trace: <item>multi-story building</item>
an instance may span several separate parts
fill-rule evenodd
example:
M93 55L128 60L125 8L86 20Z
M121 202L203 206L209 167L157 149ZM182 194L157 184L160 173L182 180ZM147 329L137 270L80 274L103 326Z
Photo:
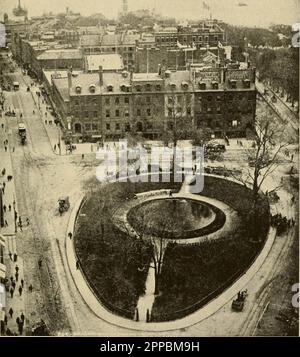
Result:
M156 46L163 48L175 48L179 46L183 46L196 47L197 49L204 48L212 50L213 48L217 48L219 43L224 41L224 30L216 23L211 23L203 22L203 23L194 27L188 26L184 27L182 26L167 28L158 31L154 33L155 41Z
M159 138L163 131L172 130L174 126L174 122L179 116L190 127L195 129L206 129L217 137L245 137L248 129L253 129L256 107L255 68L249 68L244 70L221 68L201 69L191 66L190 70L178 71L171 71L161 67L157 73L129 73L125 70L121 73L104 73L101 66L98 73L86 74L78 74L74 77L70 72L67 78L53 79L53 96L67 132L77 138L87 140L96 135L114 139L124 136L126 132L133 131L143 134L147 138Z

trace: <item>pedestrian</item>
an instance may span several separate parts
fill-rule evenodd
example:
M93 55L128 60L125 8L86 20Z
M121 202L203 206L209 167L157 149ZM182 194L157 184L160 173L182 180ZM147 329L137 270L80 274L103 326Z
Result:
M150 320L150 314L149 309L147 309L146 316L146 322L149 322Z
M29 218L26 218L27 227L28 226L29 226L30 223Z
M9 310L9 314L12 319L13 316L13 312L14 312L12 308L12 306Z
M11 282L15 281L14 280L13 276L10 277Z
M30 283L28 290L29 288L29 292L32 293L33 289L33 287Z
M84 159L84 154L82 154L82 159Z
M18 326L18 330L20 335L22 335L23 331L23 325L21 322Z
M76 263L76 269L78 270L80 266L79 260L77 260Z
M47 120L45 120L45 124L47 125Z
M4 181L3 183L3 187L5 188L6 187L6 183Z
M13 279L12 284L12 288L15 289L16 285L16 283Z
M15 147L13 147L12 150L13 154L15 151Z
M72 233L70 232L69 231L68 236L71 240L72 238Z
M35 114L35 111L33 109L33 114Z
M6 212L6 205L4 203L3 207L3 211Z
M9 207L9 212L11 212L11 205L9 203L8 209Z
M19 286L19 290L18 288L19 294L21 297L22 293L23 290L21 286Z
M40 269L42 266L42 260L41 257L38 261L38 265Z
M7 152L7 146L5 146L5 152Z
M19 325L21 321L19 317L17 317L16 320L17 325Z
M12 254L13 253L9 252L9 256L11 261L14 260L12 258Z
M293 162L294 154L292 154L291 157L291 162Z
M21 320L24 324L25 318L25 316L22 311L20 318L21 316Z
M14 262L17 262L17 259L18 257L16 253L14 253Z
M19 273L17 271L15 274L16 282L18 282Z
M18 265L16 265L15 270L17 272L19 272L19 268Z
M56 151L56 143L54 146L54 151Z
M22 289L23 287L24 289L24 279L21 279L20 283L21 282Z
M12 288L11 287L10 292L11 298L13 298L14 293L14 289Z
M4 317L4 321L5 325L7 325L8 319L6 314Z

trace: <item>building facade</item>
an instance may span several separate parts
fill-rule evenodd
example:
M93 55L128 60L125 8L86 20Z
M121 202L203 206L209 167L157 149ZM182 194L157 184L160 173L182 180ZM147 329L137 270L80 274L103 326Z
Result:
M74 78L70 72L67 78L53 79L53 97L61 116L67 134L79 139L88 141L94 136L101 136L107 139L115 139L123 137L129 131L137 132L150 139L158 139L165 130L172 130L176 118L184 119L189 127L195 129L206 129L217 137L245 137L248 131L254 128L256 108L255 68L249 68L244 70L236 69L219 68L203 69L193 68L183 71L171 71L161 67L158 73L130 73L126 71L119 73L105 73L100 66L98 73L86 74L78 74Z

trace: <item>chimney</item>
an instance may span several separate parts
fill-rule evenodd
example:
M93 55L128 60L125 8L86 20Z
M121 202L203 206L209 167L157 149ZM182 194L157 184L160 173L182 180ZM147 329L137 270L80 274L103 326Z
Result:
M69 69L67 74L68 76L68 87L69 93L72 86L72 73Z
M103 67L101 66L99 66L99 84L101 88L103 85Z

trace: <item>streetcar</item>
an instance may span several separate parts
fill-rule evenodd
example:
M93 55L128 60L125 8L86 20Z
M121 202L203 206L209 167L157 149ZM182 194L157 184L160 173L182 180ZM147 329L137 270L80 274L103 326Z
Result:
M23 146L26 142L26 127L24 123L19 123L18 126L18 133L21 139L21 142Z

